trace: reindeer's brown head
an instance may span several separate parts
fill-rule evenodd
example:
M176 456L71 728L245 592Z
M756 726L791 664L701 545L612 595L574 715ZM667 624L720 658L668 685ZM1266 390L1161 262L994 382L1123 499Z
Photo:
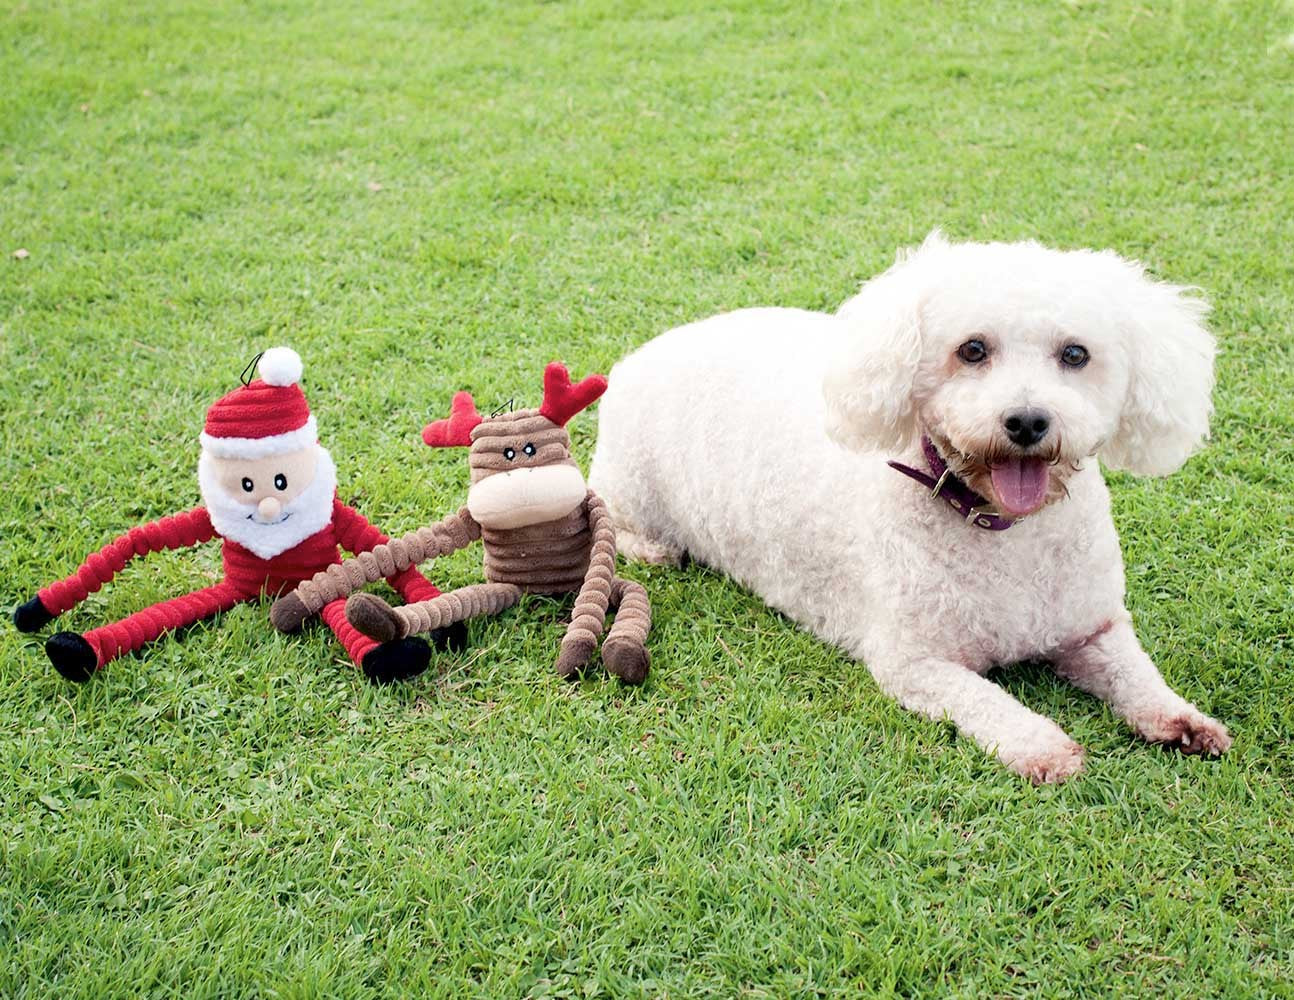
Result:
M596 400L606 390L607 382L603 375L590 375L574 386L564 365L553 361L544 371L544 401L539 409L517 410L484 418L476 409L472 396L467 391L455 394L449 419L427 424L422 435L425 443L433 447L470 446L469 461L472 482L467 505L472 516L486 528L515 528L560 519L580 506L587 494L587 486L569 451L570 440L564 426L569 419Z

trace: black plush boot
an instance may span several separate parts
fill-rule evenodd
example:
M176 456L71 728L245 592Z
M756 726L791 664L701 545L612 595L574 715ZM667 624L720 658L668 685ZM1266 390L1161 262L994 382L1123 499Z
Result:
M387 684L417 676L426 670L430 662L431 648L422 638L410 637L382 643L367 653L362 660L362 671L368 679L377 684Z
M98 664L97 654L87 640L79 634L72 632L58 632L46 640L45 649L51 662L58 672L68 680L80 683L88 681L96 671Z
M39 595L15 608L13 615L13 622L20 632L28 633L37 631L52 621L55 616L49 613L40 600Z
M429 635L435 648L438 652L451 651L459 654L468 648L468 632L465 622L459 621L444 627L432 630Z

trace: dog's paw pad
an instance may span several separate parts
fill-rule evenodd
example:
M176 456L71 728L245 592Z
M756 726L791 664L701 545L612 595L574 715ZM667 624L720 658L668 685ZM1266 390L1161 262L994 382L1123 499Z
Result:
M1174 749L1184 754L1218 756L1227 751L1232 744L1232 738L1223 724L1200 713L1182 713L1162 720L1153 727L1153 734L1147 737L1169 749Z
M1084 767L1085 751L1079 744L1070 741L1060 746L1027 753L1015 758L1007 763L1010 768L1036 785L1061 783L1080 773Z

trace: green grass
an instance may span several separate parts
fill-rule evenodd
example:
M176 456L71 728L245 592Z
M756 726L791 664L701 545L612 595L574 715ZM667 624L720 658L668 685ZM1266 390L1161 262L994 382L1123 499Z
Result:
M597 679L570 687L552 674L563 609L540 599L472 628L472 649L397 689L369 688L323 631L276 636L262 607L245 606L119 662L83 688L55 676L35 639L0 628L0 996L612 996L813 997L837 994L1294 996L1290 510L1294 483L1294 212L1294 9L1287 4L949 3L650 5L330 4L19 3L0 14L0 606L14 606L121 530L196 502L196 439L204 412L259 348L286 341L306 358L306 388L348 499L396 532L449 512L465 493L465 461L420 447L416 430L464 387L485 404L537 400L542 364L560 356L582 375L678 322L760 302L828 309L936 224L957 238L1038 238L1055 246L1110 246L1210 295L1222 346L1213 444L1171 480L1111 479L1141 638L1173 686L1232 727L1236 747L1220 762L1183 759L1139 743L1100 705L1032 667L1007 672L1003 683L1089 747L1088 773L1062 788L1029 788L950 730L908 715L882 696L861 666L813 640L719 575L631 567L655 601L654 675L640 691ZM61 622L82 630L216 578L216 548L136 564ZM432 569L443 585L479 580L476 550ZM586 462L596 427L586 415L572 425Z

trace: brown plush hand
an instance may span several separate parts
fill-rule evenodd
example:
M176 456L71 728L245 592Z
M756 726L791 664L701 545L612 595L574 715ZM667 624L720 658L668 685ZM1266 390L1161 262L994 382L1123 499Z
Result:
M273 604L270 610L270 619L274 628L280 632L291 633L298 631L309 616L310 612L303 600L295 590L279 597Z
M407 633L402 620L386 602L376 595L365 593L356 593L349 597L346 604L346 615L351 624L362 633L380 642L385 642L404 637Z

